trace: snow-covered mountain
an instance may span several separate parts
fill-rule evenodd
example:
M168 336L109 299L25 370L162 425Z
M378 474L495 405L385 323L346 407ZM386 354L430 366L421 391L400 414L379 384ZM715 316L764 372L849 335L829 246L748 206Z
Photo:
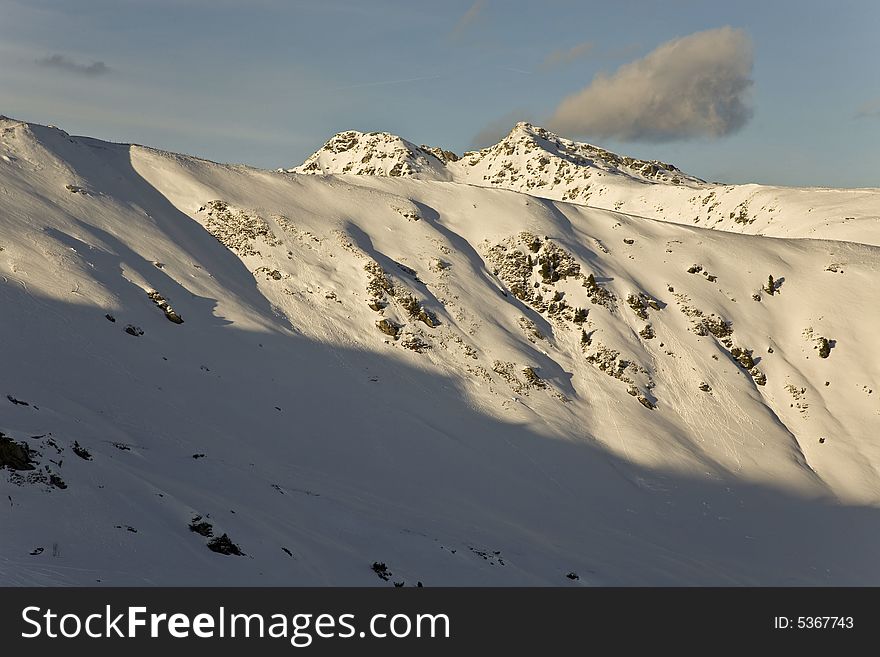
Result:
M363 133L356 131L347 131L335 135L300 166L289 170L290 173L372 175L433 180L451 180L451 175L445 165L452 153L425 146L419 147L395 135L383 132Z
M804 237L856 241L880 245L880 196L877 189L794 188L757 185L731 185L709 183L681 171L672 164L624 157L591 145L568 140L528 123L518 123L507 137L494 146L464 154L460 159L445 151L441 163L431 159L429 147L418 147L386 133L366 134L347 132L334 137L302 166L292 170L301 173L399 175L509 189L541 197L587 205L650 218L741 233L783 237ZM393 151L385 144L395 144Z
M589 585L600 584L879 584L876 550L880 544L880 361L875 336L880 310L871 300L880 258L868 220L826 226L828 240L775 239L633 216L589 205L538 197L537 172L524 167L519 192L476 181L506 155L489 150L460 159L389 136L352 134L307 162L323 172L361 162L378 175L306 175L219 164L153 149L70 136L58 129L3 118L0 122L0 393L0 584L137 584ZM710 189L665 164L653 169L562 143L554 151L572 166L650 189ZM865 228L864 243L844 240L856 225ZM389 156L363 163L371 144ZM522 167L533 160L519 145Z

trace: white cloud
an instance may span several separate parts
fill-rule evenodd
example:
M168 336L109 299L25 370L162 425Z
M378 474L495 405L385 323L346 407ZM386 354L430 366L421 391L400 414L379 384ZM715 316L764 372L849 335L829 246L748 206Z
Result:
M696 33L661 45L643 58L622 66L612 76L598 75L588 87L562 100L548 123L549 128L570 136L609 138L626 140L665 141L698 137L720 137L737 131L747 123L752 113L746 98L751 85L752 49L750 40L742 30L725 27Z

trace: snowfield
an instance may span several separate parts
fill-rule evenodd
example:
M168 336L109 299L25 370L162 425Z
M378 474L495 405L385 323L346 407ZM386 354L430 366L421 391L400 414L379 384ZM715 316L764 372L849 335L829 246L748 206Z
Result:
M0 512L0 583L10 585L712 585L878 585L880 536L880 310L876 301L880 255L880 191L711 185L662 163L631 160L521 124L499 145L460 157L383 134L341 133L296 170L268 171L69 135L58 129L2 118L0 122Z

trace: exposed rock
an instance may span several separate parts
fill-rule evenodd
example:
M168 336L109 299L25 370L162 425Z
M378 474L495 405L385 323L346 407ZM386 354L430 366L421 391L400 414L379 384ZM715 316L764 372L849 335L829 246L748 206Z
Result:
M417 335L407 335L401 340L400 344L404 347L418 353L423 353L430 348L430 345Z
M204 537L209 538L213 536L213 525L199 515L197 515L192 520L189 525L191 531Z
M225 555L244 556L244 554L239 547L239 546L232 542L232 541L225 532L219 537L212 538L207 544L208 549L214 552Z
M371 567L373 571L378 577L384 581L388 581L392 577L393 573L389 570L384 562L374 562Z
M242 256L250 256L261 255L255 246L258 241L270 246L278 246L280 242L273 233L268 223L260 217L231 207L225 202L220 200L214 200L207 203L203 206L207 213L206 229L219 241L231 250Z
M0 431L0 469L5 468L12 470L34 470L36 465L32 458L33 452L24 441L20 443L14 441Z
M522 369L523 375L528 385L540 389L546 389L547 385L545 381L540 378L534 368L528 366Z
M165 315L168 320L176 324L182 324L183 320L178 313L176 313L163 296L154 290L148 290L147 295Z
M376 327L385 334L395 338L397 337L400 331L400 326L390 320L386 319L383 319L376 322Z

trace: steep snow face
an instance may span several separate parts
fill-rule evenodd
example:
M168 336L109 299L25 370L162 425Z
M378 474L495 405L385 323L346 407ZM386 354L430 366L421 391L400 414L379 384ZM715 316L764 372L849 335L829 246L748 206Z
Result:
M366 133L347 131L335 135L320 149L306 160L301 166L289 170L290 172L310 174L339 174L370 175L436 180L449 180L451 176L444 166L453 154L428 147L419 147L397 136L382 132Z
M875 285L880 248L838 241L770 239L661 222L500 189L386 176L312 176L227 166L145 148L72 137L58 130L6 120L0 123L0 351L3 367L0 407L0 528L0 582L70 584L531 584L877 584L880 520L880 365L874 336L880 310L864 296ZM370 569L375 561L387 564L388 581Z
M435 172L432 179L449 179L474 185L509 189L536 196L597 207L655 219L740 233L784 237L830 239L880 244L880 189L847 190L816 188L792 188L757 185L727 185L705 182L664 162L640 160L615 154L598 147L568 140L528 123L518 123L507 137L495 145L446 162L447 177ZM312 173L358 173L346 159L335 163L324 158L323 167L312 163L321 150L306 161ZM375 173L363 168L361 174Z

